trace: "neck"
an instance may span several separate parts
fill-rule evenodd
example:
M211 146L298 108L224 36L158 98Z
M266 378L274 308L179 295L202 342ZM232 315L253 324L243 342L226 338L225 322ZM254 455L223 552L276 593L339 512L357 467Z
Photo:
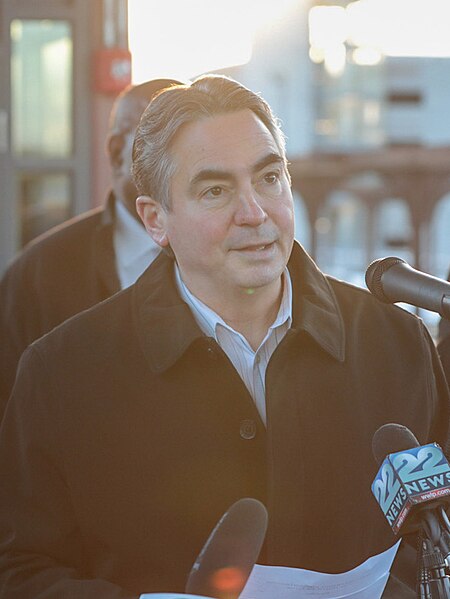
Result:
M222 301L218 302L201 300L219 315L227 324L246 338L253 350L257 349L266 335L268 329L274 321L278 312L281 303L283 288L282 277L269 288L260 289L249 291L244 289L234 301Z

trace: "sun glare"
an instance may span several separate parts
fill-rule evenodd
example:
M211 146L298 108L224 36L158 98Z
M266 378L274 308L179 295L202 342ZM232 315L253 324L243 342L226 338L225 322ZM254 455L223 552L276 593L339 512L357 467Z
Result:
M129 0L129 41L133 59L132 79L135 84L156 77L169 77L186 80L205 72L245 63L250 61L255 34L262 29L270 30L286 17L288 9L295 7L307 13L308 2L304 0ZM310 39L310 58L315 62L324 62L329 73L337 75L344 69L346 57L345 42L353 46L352 59L358 64L376 64L385 56L450 56L450 37L447 32L450 19L450 0L355 0L344 7L327 0L323 5L317 4L309 11Z
M258 28L276 18L289 6L297 0L218 0L129 0L128 8L129 28L129 44L133 59L132 83L139 83L147 79L162 77L169 77L186 80L204 72L248 62L251 56L253 38Z
M344 69L347 58L344 43L351 49L351 56L354 63L362 65L374 65L380 62L384 56L397 56L450 57L450 39L447 32L450 15L450 0L429 0L425 3L421 0L357 0L345 6L321 5L313 6L309 12L309 25L310 57L313 62L323 62L326 70L332 75L338 75Z
M423 56L446 57L450 56L450 39L448 33L448 25L450 17L450 0L382 0L359 0L348 5L346 10L348 17L348 27L351 32L350 39L356 46L366 46L379 49L384 55L399 56Z

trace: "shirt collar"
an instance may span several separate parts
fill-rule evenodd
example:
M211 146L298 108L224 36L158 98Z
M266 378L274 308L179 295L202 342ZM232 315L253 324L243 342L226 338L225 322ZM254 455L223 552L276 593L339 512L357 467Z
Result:
M217 326L222 326L236 333L219 315L191 293L183 281L177 264L175 263L175 279L180 295L183 300L190 308L197 323L201 329L206 335L217 339ZM283 273L283 289L281 303L276 318L268 330L272 330L286 323L290 326L292 321L292 285L289 272L286 267Z
M154 242L145 229L133 215L128 210L122 201L116 200L116 214L113 239L117 268L122 287L125 287L133 283L160 252L160 247Z
M193 343L205 339L204 334L195 320L189 307L181 298L175 281L173 260L161 252L153 264L137 282L133 289L133 301L136 318L137 333L150 368L155 372L162 372L170 368ZM325 351L341 362L345 359L345 333L343 320L338 303L328 277L321 272L300 245L296 241L288 264L292 285L292 326L286 336L296 337L300 340L303 336L302 332L309 334Z

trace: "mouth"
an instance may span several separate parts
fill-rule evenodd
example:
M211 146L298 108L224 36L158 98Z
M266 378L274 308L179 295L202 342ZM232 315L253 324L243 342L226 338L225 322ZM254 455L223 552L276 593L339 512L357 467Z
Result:
M274 242L270 242L262 244L244 246L236 248L236 251L247 252L261 252L270 249L274 246L275 242L273 241Z

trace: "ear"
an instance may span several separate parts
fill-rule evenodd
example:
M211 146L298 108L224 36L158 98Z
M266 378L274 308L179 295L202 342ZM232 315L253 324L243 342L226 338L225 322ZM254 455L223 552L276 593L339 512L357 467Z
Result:
M169 242L166 228L167 226L167 213L159 202L155 201L149 196L144 195L138 197L136 201L136 209L148 233L156 243L162 247L168 246Z
M107 142L107 151L109 158L111 166L115 169L120 168L123 162L123 154L122 154L125 142L124 137L118 134L113 134L108 137Z

